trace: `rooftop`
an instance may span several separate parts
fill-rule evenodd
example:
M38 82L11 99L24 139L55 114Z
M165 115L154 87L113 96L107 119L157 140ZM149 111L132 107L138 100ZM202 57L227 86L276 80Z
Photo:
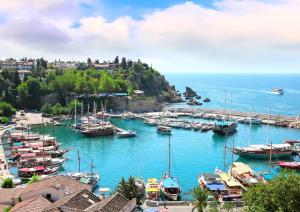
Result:
M38 182L33 183L29 185L21 192L20 196L22 197L22 193L23 194L30 192L44 189L47 187L52 187L58 189L58 190L61 189L65 190L67 193L71 194L79 191L83 189L90 191L92 190L92 187L89 185L84 184L77 181L71 178L72 177L57 175L59 176L56 176L50 177Z
M59 200L48 207L43 211L49 211L66 210L79 211L83 211L96 203L100 202L100 199L94 195L94 194L89 191L85 189L84 189L80 191L80 192L69 195Z
M39 212L43 211L43 209L51 205L52 203L44 197L42 196L38 196L24 201L22 201L13 207L10 211L12 212L16 211L29 212Z
M120 194L118 193L117 193L113 195L109 197L108 197L100 202L95 204L91 207L85 210L85 211L96 212L117 212L124 211L132 204L136 205L135 201L136 201L135 199L131 200L131 201L126 198Z

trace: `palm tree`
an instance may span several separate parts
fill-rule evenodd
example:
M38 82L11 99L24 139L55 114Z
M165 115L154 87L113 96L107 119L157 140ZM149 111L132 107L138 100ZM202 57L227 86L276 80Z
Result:
M208 192L207 190L203 190L199 187L197 187L193 189L193 193L192 193L194 200L195 208L194 206L193 211L197 208L198 212L200 212L207 206Z
M37 175L33 175L28 182L28 184L31 184L39 181L42 179Z
M127 182L123 177L121 180L118 185L116 189L116 192L118 192L128 199L130 200L134 198L138 199L137 200L137 204L140 205L142 200L144 196L144 193L141 188L138 187L135 183L135 182L134 178L130 176Z

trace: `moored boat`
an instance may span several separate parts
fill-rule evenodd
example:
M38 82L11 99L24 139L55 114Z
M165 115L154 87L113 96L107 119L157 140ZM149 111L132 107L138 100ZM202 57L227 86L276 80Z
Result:
M167 134L171 134L171 128L166 126L161 126L163 125L157 127L157 131L158 133Z
M66 175L82 183L87 184L91 186L92 186L93 191L95 189L99 180L99 175L95 173L86 173L81 172L77 172L73 173L69 173Z
M160 189L165 199L168 199L176 201L179 199L179 196L181 192L181 189L178 182L177 178L171 176L170 168L171 164L171 146L170 139L171 135L169 135L168 150L168 172L164 174L164 175L160 181Z
M285 158L289 158L291 157L293 152L293 148L292 145L288 144L273 144L272 146L270 145L252 145L245 147L241 147L233 148L233 152L241 157L244 157L256 159L267 159L270 157L270 153L273 159Z
M158 180L155 178L148 178L147 182L145 188L146 186L146 198L152 200L156 201L159 200L160 192Z
M44 175L48 176L49 175L54 175L58 173L59 171L59 167L55 167L51 168L42 166L35 166L37 167L29 168L23 168L19 169L19 175L20 179L28 179L32 177L33 175L37 175L39 176Z
M130 131L121 131L117 133L117 136L120 138L124 138L135 137L137 135L136 132Z
M200 176L199 175L198 182L199 186L203 189L207 189L209 192L210 193L209 200L211 200L215 198L216 200L223 201L223 196L228 195L228 190L225 185L221 180L220 176L216 174L204 173Z
M254 171L247 165L241 162L233 162L230 168L231 175L236 179L240 181L245 187L248 187L259 183L260 182L264 183L266 182L263 177Z
M233 133L236 132L237 124L236 122L222 120L222 121L215 122L213 128L213 132L217 134L224 135L228 135Z
M283 168L292 169L300 169L300 162L295 162L297 161L290 162L280 161L275 163L277 164L277 165Z

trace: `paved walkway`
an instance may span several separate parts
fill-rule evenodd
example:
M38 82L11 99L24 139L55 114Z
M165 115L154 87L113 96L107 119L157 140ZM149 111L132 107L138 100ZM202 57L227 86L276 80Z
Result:
M10 176L10 172L8 166L8 164L5 157L4 149L3 147L1 138L4 133L7 129L11 128L13 126L6 126L6 127L0 130L0 179L3 178L3 179L9 176Z

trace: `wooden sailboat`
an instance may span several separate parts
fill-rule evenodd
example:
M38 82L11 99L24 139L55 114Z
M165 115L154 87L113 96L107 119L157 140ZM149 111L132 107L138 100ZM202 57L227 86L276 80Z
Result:
M177 201L181 191L177 178L171 176L170 168L171 160L171 149L170 136L169 134L168 157L168 171L162 178L160 182L160 189L163 195L168 199L172 200Z

